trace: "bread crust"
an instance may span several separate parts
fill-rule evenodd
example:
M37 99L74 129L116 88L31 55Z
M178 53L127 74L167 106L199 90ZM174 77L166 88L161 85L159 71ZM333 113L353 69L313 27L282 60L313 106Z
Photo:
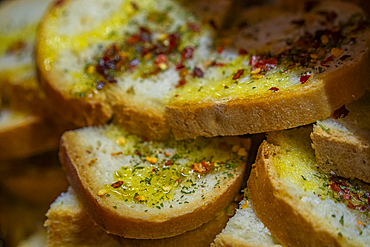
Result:
M57 131L59 131L52 122L46 120L34 115L29 115L20 123L10 126L0 128L0 160L7 160L24 158L35 155L58 149L59 139L62 133Z
M313 215L300 203L300 199L289 194L289 189L279 179L275 170L272 158L279 154L279 147L264 141L261 145L259 149L255 164L253 165L250 177L248 181L248 186L254 205L257 215L270 231L283 245L290 246L355 246L355 244L349 242L344 238L339 237L336 231L322 219L320 219Z
M311 138L313 142L313 148L315 149L316 159L320 170L325 173L334 172L336 175L349 178L357 178L366 182L370 182L370 168L369 164L370 158L370 146L369 142L370 136L368 135L366 139L362 140L354 135L348 136L343 136L339 134L337 135L332 129L329 134L318 125L314 125L313 130L311 134Z
M111 197L105 197L103 201L97 194L98 189L94 187L94 182L88 174L88 165L89 161L83 160L78 151L78 145L72 132L67 132L61 137L60 154L60 159L67 174L67 179L76 192L77 196L84 206L92 219L108 233L125 237L125 238L146 239L157 239L175 236L194 229L211 220L217 213L225 208L234 198L239 189L242 182L245 169L245 165L242 166L227 183L221 181L220 185L213 195L207 195L207 199L197 201L197 203L191 203L191 207L185 205L179 209L173 209L170 214L166 209L153 213L132 210L128 207L118 206L115 210L111 206L121 204Z
M193 138L197 136L238 135L250 133L258 133L292 128L314 122L320 119L324 119L332 115L332 113L343 105L350 103L361 97L370 86L369 80L370 76L367 66L370 62L370 51L367 49L365 53L358 63L354 63L318 77L318 82L314 84L308 85L291 90L275 92L248 98L239 98L222 101L218 101L190 103L172 103L166 107L166 113L170 121L171 126L176 139L182 139Z

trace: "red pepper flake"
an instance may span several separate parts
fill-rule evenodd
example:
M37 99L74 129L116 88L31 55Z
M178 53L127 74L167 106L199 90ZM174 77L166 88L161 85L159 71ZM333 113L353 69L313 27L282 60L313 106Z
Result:
M178 41L180 40L180 35L176 33L172 34L170 34L168 38L169 41L168 52L171 53L176 49L177 49L178 45Z
M349 190L347 189L343 189L342 191L341 189L340 196L342 196L344 200L349 200L351 199L351 195Z
M199 68L198 67L194 67L193 72L193 77L199 77L200 78L204 76L204 75L203 71Z
M57 0L55 3L56 6L62 5L65 1L66 0Z
M367 200L368 205L370 205L370 195L368 195Z
M268 90L271 90L273 92L279 91L280 90L276 87L273 87Z
M186 67L184 66L186 65L184 65L180 63L177 63L175 64L176 70L180 70Z
M340 192L340 189L339 184L338 184L334 182L335 183L331 183L330 186L333 191Z
M239 69L235 74L232 79L235 80L239 79L243 74L244 73L244 69Z
M181 57L181 61L183 62L184 60L193 58L193 54L194 50L191 46L187 46L187 48L186 46L182 52Z
M138 10L138 6L136 2L131 2L132 7L136 10Z
M215 60L210 64L211 68L212 66L219 67L225 66L225 63L219 63L215 61L217 60Z
M164 164L166 165L164 166L169 166L173 165L173 162L171 160L167 160Z
M112 184L111 183L111 187L116 188L120 187L124 182L122 181L118 181L116 182Z
M248 51L244 49L239 49L238 54L241 55L247 55L248 53Z
M143 155L137 150L135 150L134 153L139 156Z
M179 80L177 85L174 87L178 88L186 84L186 81L184 80ZM178 95L175 95L176 98Z
M140 42L141 40L141 39L140 35L131 35L126 41L127 44L135 44Z
M156 57L155 62L159 64L160 63L167 63L168 60L166 55L162 54L160 54Z
M212 168L210 162L203 162L199 163L195 163L191 165L191 168L195 171L202 174L206 173L212 170Z
M177 180L178 183L181 183L182 181L182 179Z
M334 111L333 115L331 116L335 119L343 118L347 116L349 112L345 107L345 105L342 106L342 107Z
M301 75L300 80L301 84L304 84L310 77L310 75Z
M217 53L222 53L222 52L224 49L224 47L220 46L217 48Z
M325 60L323 62L322 61L320 65L326 67L330 67L329 63L333 60L334 56L332 55L330 56Z
M196 23L187 23L187 26L191 31L196 32L200 32L200 28L198 24Z

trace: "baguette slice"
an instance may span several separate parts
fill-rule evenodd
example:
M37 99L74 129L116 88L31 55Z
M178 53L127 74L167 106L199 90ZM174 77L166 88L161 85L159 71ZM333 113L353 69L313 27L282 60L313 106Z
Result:
M3 95L4 101L8 102L12 107L18 110L23 110L43 115L50 114L47 107L45 96L39 87L38 82L34 57L34 50L36 31L39 22L46 8L53 1L49 0L12 0L10 1L3 1L0 5L0 93Z
M68 186L64 171L61 169L61 165L58 159L57 151L53 151L33 157L2 162L0 168L0 185L2 189L2 193L9 195L11 197L28 204L46 206L50 205L61 192L66 190Z
M166 112L176 138L180 139L198 136L232 135L270 131L295 127L327 118L338 108L359 98L370 85L367 67L369 63L369 29L367 25L362 25L365 15L362 10L355 5L346 2L318 1L308 13L304 11L280 15L276 17L248 27L237 34L233 40L233 46L249 52L245 57L234 54L234 59L218 69L224 76L208 76L206 70L204 79L186 84L178 90L166 107ZM231 41L226 39L225 44Z
M102 127L91 127L64 133L61 139L60 158L67 173L67 178L82 203L93 220L101 227L109 233L129 238L146 239L156 239L174 236L196 228L212 219L218 211L222 210L231 202L238 191L242 181L245 168L247 152L251 140L243 138L216 138L208 139L202 138L186 141L148 142L133 134L129 134L112 125Z
M36 115L22 112L7 108L2 108L0 111L0 160L4 160L19 159L41 154L48 151L57 150L62 130L56 126L54 122L46 120Z
M204 50L210 42L214 27L218 26L231 1L227 0L177 1L169 0L161 1L147 0L143 1L113 0L96 1L82 0L57 1L43 19L38 34L36 58L42 81L42 86L54 109L79 126L86 126L102 124L112 119L130 131L135 132L153 139L167 139L170 134L170 128L164 110L165 102L180 81L179 73L174 67L175 62L180 61L181 53L188 46L198 46ZM186 61L185 65L194 67L191 61ZM187 56L192 56L189 47Z
M315 150L317 165L322 172L327 173L332 172L338 176L350 178L357 178L366 182L370 182L370 98L370 94L366 93L362 98L338 110L337 113L342 114L344 118L336 119L332 118L320 121L315 124L311 136L313 143L313 147ZM341 117L336 115L336 118Z
M282 246L276 239L269 231L259 219L255 212L253 205L246 187L244 190L245 196L244 200L240 204L239 208L234 216L228 221L227 226L223 229L221 233L217 235L214 241L211 245L213 247L228 247L226 246L235 247L263 247L273 246L278 247Z
M111 119L128 130L155 139L164 139L170 136L170 125L177 140L199 136L238 135L290 128L310 123L329 117L335 109L359 98L370 85L367 67L370 58L368 47L370 30L364 21L364 12L354 4L343 2L322 2L307 12L284 14L249 27L235 35L230 45L229 38L220 43L214 38L213 30L179 2L169 0L153 5L150 0L133 3L132 1L103 1L72 0L58 2L46 15L39 29L36 58L44 89L56 110L65 112L65 116L81 126L101 124Z
M316 161L309 136L312 129L312 125L285 131L268 133L267 141L263 142L259 149L256 163L253 167L248 182L248 186L257 215L269 230L284 246L368 246L370 240L369 195L370 189L369 185L358 180L350 180L328 174L320 173L316 167Z
M48 219L44 222L47 229L48 246L107 246L154 246L209 246L216 234L220 232L225 225L229 217L233 215L236 203L232 203L227 209L220 212L209 222L194 230L175 237L155 240L141 240L121 238L114 236L110 236L96 225L89 216L86 211L78 200L72 188L69 188L67 192L60 195L50 207L46 215Z

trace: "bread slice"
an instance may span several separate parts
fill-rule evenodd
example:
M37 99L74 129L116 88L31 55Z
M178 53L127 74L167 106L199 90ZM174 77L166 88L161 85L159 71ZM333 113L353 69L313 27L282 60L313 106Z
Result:
M39 21L51 0L13 0L9 1L3 1L0 6L0 91L5 101L11 104L12 108L19 110L24 110L42 115L46 114L47 105L45 101L46 99L38 84L34 55L34 50L36 31Z
M64 171L61 169L61 165L58 159L57 151L52 151L36 156L24 159L11 160L6 162L2 161L0 167L0 185L2 189L2 193L7 194L11 197L28 204L37 205L50 205L61 192L66 190L68 186Z
M252 169L248 184L249 189L257 215L269 230L283 245L290 246L368 246L370 240L369 195L370 189L369 185L358 180L346 179L328 174L320 173L316 167L316 160L309 136L312 131L312 126L307 126L286 131L274 132L268 134L266 141L260 146L255 164Z
M208 77L206 70L204 79L197 82L188 83L179 89L166 107L166 113L170 121L173 132L178 139L189 138L200 135L207 136L257 133L295 127L327 118L338 108L362 96L369 84L366 66L369 60L368 43L369 29L362 25L364 12L355 5L345 2L320 1L308 12L299 12L287 14L253 25L238 33L233 40L233 46L249 52L247 56L238 56L234 53L235 59L218 68L219 77Z
M194 230L175 237L155 240L142 240L119 238L117 236L109 235L101 229L94 223L78 200L72 188L69 188L67 192L60 195L50 207L46 215L48 217L44 224L47 229L48 246L126 246L136 246L134 247L144 246L209 246L216 234L220 232L225 225L230 216L232 216L235 210L236 203L232 203L227 209L220 212L209 222Z
M246 158L250 143L250 139L240 138L218 138L208 139L202 138L186 141L178 141L157 142L143 141L139 136L127 133L112 125L102 127L91 127L64 133L61 139L60 156L61 161L67 173L67 179L76 192L79 199L95 222L109 233L129 238L146 239L156 239L174 236L196 228L212 219L218 211L222 210L231 202L238 191L241 183L246 165Z
M369 111L370 107L370 94L366 93L361 99L343 107L338 110L335 119L331 118L317 122L314 126L311 136L313 143L313 147L315 150L317 164L320 170L325 173L333 173L339 176L350 178L357 178L366 182L370 182L370 115Z
M276 246L274 247L282 246L263 224L259 219L255 212L253 205L248 192L247 188L244 189L245 197L241 202L239 208L234 216L228 221L227 226L223 229L221 233L217 235L214 241L211 245L213 247L228 247L226 246L235 247L241 247Z
M200 46L202 50L210 43L212 31L218 24L231 0L210 1L175 1L169 0L157 2L152 0L144 1L95 1L79 0L77 1L58 1L42 20L38 34L36 58L42 81L42 85L55 110L63 113L65 117L80 126L103 124L112 119L129 130L154 139L165 139L169 137L170 129L164 110L165 102L180 80L179 74L174 65L180 58L186 46ZM120 63L110 65L113 69L102 68L97 62L105 51L120 59ZM131 44L115 55L116 47L124 46L126 41ZM185 65L191 65L192 61L185 61ZM210 27L202 29L202 23ZM186 41L179 40L180 34ZM144 36L150 40L144 42ZM189 47L187 56L191 56ZM136 52L143 53L137 57ZM112 72L115 76L106 75ZM200 14L204 18L197 18ZM146 49L142 49L145 42Z
M214 39L212 27L205 25L193 14L176 2L168 0L154 6L148 1L132 4L132 1L98 2L81 0L58 2L43 19L38 36L36 59L41 76L43 88L55 107L80 126L102 124L110 119L129 130L156 139L165 139L170 135L170 124L177 140L199 136L238 135L290 128L309 123L330 116L335 109L360 97L369 86L367 66L369 58L368 45L369 30L363 21L364 12L355 5L342 2L330 3L324 2L317 5L311 11L279 16L266 22L259 23L244 30L237 35L231 45L228 39L220 44ZM81 11L88 3L89 11ZM153 18L154 12L162 18ZM330 59L332 47L334 59ZM250 66L251 57L255 64Z
M52 121L48 121L38 116L31 114L18 111L8 108L0 108L0 160L20 159L40 154L48 151L57 150L62 130L58 127Z

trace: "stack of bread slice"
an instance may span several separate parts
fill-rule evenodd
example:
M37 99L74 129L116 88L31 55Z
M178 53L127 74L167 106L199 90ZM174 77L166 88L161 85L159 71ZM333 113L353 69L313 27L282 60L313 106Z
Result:
M60 140L59 156L71 188L51 205L46 223L49 246L88 245L117 246L178 246L257 246L261 245L306 246L365 246L369 239L368 225L369 189L359 180L344 179L335 175L364 179L362 168L350 175L332 158L337 150L326 135L336 133L328 118L345 115L343 108L361 98L370 87L370 73L367 68L370 61L370 28L363 10L351 2L331 1L316 1L295 12L285 12L277 7L270 15L255 15L271 8L248 9L247 26L233 27L227 32L218 30L229 20L232 3L226 0L181 1L169 0L118 1L110 0L58 0L50 4L37 29L35 56L42 100L47 103L47 115L81 128L64 132ZM249 194L241 203L234 217L225 225L229 214L240 189L245 187L248 153L250 146L249 134L265 133L269 135L260 147L248 181ZM313 136L315 152L308 138L316 121ZM16 97L4 86L4 94L9 94L9 102ZM367 153L361 161L368 162Z
M39 86L34 56L34 51L36 31L39 21L51 0L18 0L16 1L1 1L0 6L0 95L1 99L0 112L0 188L1 192L0 199L0 219L1 243L5 246L15 246L19 240L42 226L48 206L58 195L69 186L57 157L60 135L68 128L53 112L47 105L45 96Z

